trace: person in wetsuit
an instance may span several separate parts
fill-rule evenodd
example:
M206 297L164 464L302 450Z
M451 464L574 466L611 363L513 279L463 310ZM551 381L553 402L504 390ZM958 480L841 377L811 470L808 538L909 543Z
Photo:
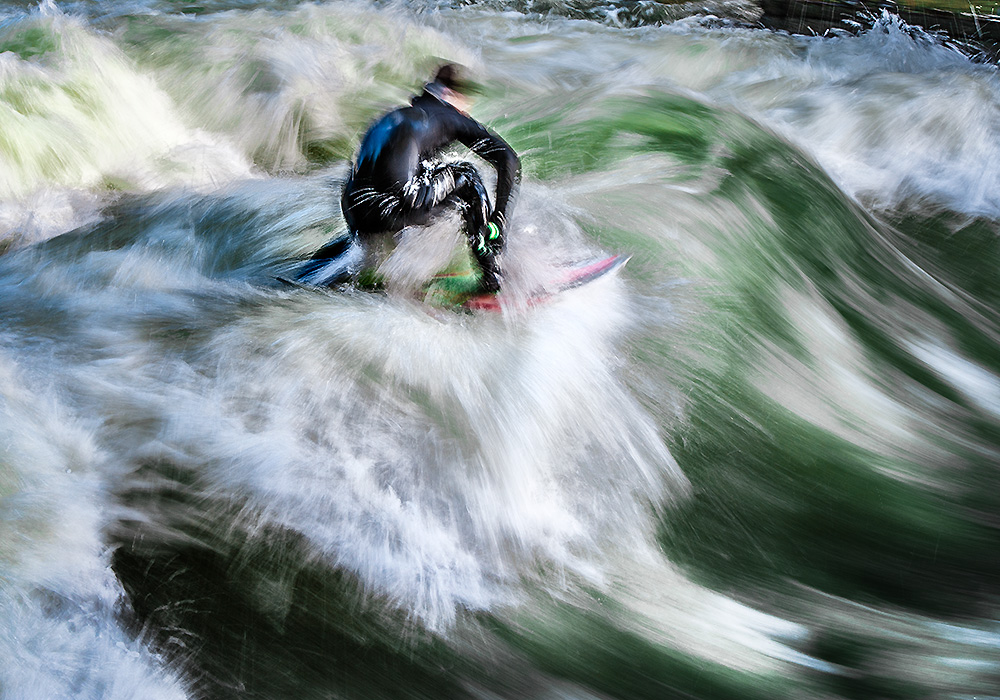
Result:
M340 200L351 237L332 241L319 250L298 277L316 282L322 265L344 254L357 239L381 232L397 232L410 225L425 225L442 213L457 207L462 215L466 237L482 275L481 291L494 292L500 289L502 272L497 258L504 248L508 209L520 175L520 162L514 150L498 135L466 114L466 88L455 65L444 65L411 104L385 114L367 130ZM442 149L458 141L497 169L495 200L492 206L478 170L470 163L436 160ZM344 281L344 273L338 277L329 275L319 283L331 284Z

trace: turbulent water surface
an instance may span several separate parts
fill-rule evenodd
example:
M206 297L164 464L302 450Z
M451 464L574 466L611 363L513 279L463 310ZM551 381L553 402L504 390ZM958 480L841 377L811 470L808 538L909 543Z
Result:
M752 2L667 7L653 3L401 2L54 2L0 4L0 696L6 699L357 698L955 698L1000 698L1000 238L1000 83L996 70L886 13L856 32L804 38L760 29ZM462 62L484 88L472 110L520 152L524 169L505 260L512 300L501 315L432 312L411 294L458 242L455 219L405 232L390 259L405 281L384 293L311 291L276 284L322 243L344 233L338 192L362 131L381 111L406 100L443 60ZM611 252L632 256L625 269L537 308L517 301L561 264Z

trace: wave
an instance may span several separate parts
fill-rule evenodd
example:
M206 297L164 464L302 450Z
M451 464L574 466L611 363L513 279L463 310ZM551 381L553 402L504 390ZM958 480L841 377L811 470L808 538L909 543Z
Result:
M730 22L616 23L606 5L231 4L177 10L158 2L10 12L0 30L0 108L17 136L2 153L5 252L0 258L0 322L3 344L2 583L3 695L33 698L32 682L53 697L544 696L856 697L988 693L995 678L995 426L997 414L994 151L995 71L886 16L858 36L796 37ZM522 153L524 174L506 258L512 290L523 292L564 262L610 251L632 254L625 270L535 309L510 308L495 317L432 313L405 295L285 289L273 281L345 228L336 198L359 134L380 110L406 99L443 59L466 62L487 85L474 110ZM402 235L398 254L431 240L455 243L452 220Z

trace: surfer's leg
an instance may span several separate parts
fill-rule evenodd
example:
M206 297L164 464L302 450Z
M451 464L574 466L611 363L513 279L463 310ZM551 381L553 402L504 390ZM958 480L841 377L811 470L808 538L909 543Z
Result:
M330 286L347 282L357 271L363 257L360 238L366 233L397 229L403 226L399 223L402 204L399 196L377 191L371 188L358 188L349 180L342 193L341 204L348 231L325 244L302 265L297 274L298 281L321 286Z
M344 283L350 279L352 272L352 263L358 256L356 235L348 233L340 237L334 239L324 245L308 260L300 267L296 274L297 280L304 283L319 286L331 286Z
M497 256L503 251L505 242L503 232L498 228L488 228L486 224L492 211L489 198L478 171L470 163L456 163L454 166L456 187L452 196L459 201L465 222L465 232L471 251L483 274L483 290L491 292L498 291L500 287L501 270Z
M500 284L500 271L497 255L503 248L503 234L497 229L491 239L487 224L491 211L491 204L485 187L478 171L470 162L446 162L432 164L425 168L406 185L403 190L401 219L402 225L423 225L448 210L457 207L462 214L466 236L475 259L483 274L483 290L488 291L498 291Z
M465 232L470 248L483 276L483 288L487 291L495 291L499 289L500 270L497 255L502 251L504 243L502 232L495 230L491 239L487 224L491 211L490 200L478 170L469 162L447 162L433 165L425 170L406 187L404 201L413 207L406 215L409 223L422 223L444 210L457 206L462 214Z
M358 187L351 179L345 187L341 199L342 211L349 230L360 235L390 231L394 232L400 230L404 225L402 218L408 206L404 198L397 192L379 190L373 187Z
M404 186L402 201L406 225L421 225L448 209L457 206L461 209L466 226L476 231L484 227L491 211L489 199L478 172L472 164L464 162L447 162L434 164L426 168Z

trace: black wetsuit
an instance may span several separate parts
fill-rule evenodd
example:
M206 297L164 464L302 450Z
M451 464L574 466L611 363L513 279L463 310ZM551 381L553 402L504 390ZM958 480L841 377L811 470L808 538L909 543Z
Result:
M317 263L334 258L347 249L356 237L389 231L396 232L410 225L424 225L446 209L457 207L461 210L471 250L483 273L483 288L494 291L499 287L499 267L496 257L503 249L507 209L519 177L520 163L516 153L500 136L433 94L433 83L408 106L390 112L374 123L363 138L356 162L344 188L341 203L351 236L348 240L332 241L317 252L312 262ZM442 149L457 140L493 166L497 172L495 203L492 208L478 171L469 162L440 162L435 159ZM299 278L305 278L315 266L303 270ZM326 283L343 281L329 278Z

